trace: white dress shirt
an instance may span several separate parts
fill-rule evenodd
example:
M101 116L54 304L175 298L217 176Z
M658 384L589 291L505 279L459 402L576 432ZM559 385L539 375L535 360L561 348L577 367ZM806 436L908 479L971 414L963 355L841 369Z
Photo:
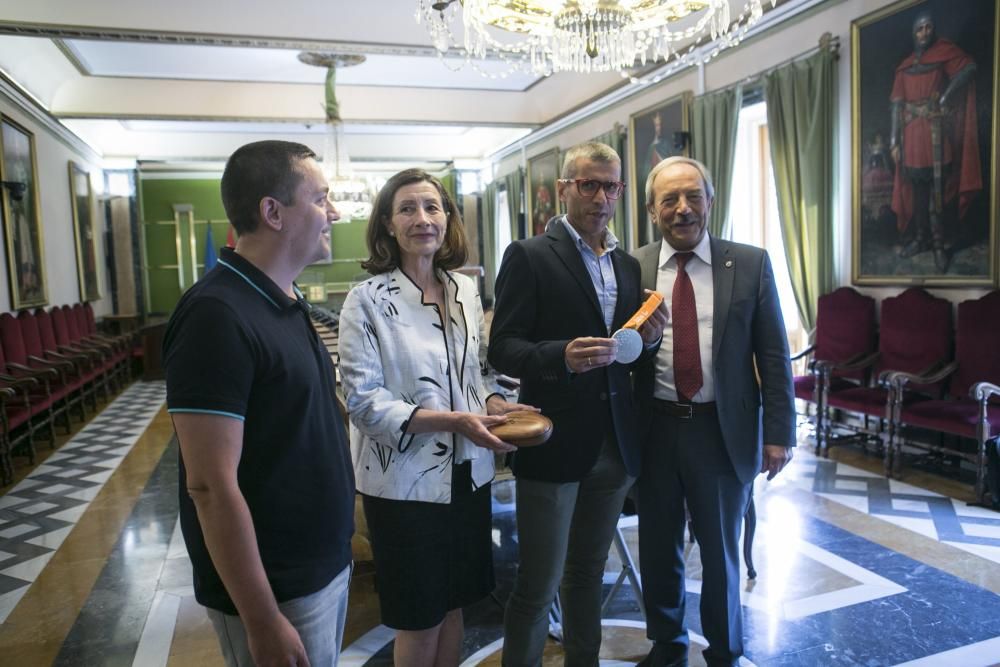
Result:
M599 257L595 252L585 241L564 215L558 218L573 239L574 243L581 254L582 259L594 286L602 312L608 334L612 333L612 325L617 302L618 290L617 281L611 257L619 242L610 229L606 229L604 241L605 247L604 251Z
M714 378L712 368L712 335L714 308L714 297L711 248L707 232L693 251L695 256L686 264L686 270L691 280L695 298L703 382L702 387L691 399L695 403L711 402L715 400ZM673 362L673 327L668 323L663 332L662 342L655 361L655 379L654 396L659 399L677 401L678 397L674 381ZM667 241L662 240L657 272L656 291L663 295L668 306L672 309L671 305L673 288L677 273L676 251Z

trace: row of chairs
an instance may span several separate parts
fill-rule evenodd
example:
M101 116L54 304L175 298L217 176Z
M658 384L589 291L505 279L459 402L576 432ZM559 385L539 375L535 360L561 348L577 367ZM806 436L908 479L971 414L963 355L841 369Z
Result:
M1000 291L993 291L980 298L963 301L957 307L957 324L953 328L952 303L916 286L882 301L877 324L875 300L846 286L819 298L815 344L794 356L793 360L809 358L808 374L795 377L795 396L815 405L815 428L817 452L827 456L829 447L838 441L833 432L833 411L856 418L836 422L868 440L874 440L883 454L886 476L898 477L902 474L904 444L921 450L970 461L975 469L975 494L978 501L1000 506L998 479L988 483L990 461L996 461L997 437L1000 431L1000 351L995 339L1000 326ZM931 433L932 438L909 437L921 434L912 427Z
M67 434L71 431L71 415L77 414L82 422L86 417L86 406L97 412L97 393L105 402L129 380L132 343L132 336L107 336L98 332L92 308L88 303L51 308L21 311L16 317L9 312L0 315L0 484L9 484L13 477L12 454L20 446L33 464L36 439L45 438L53 448L55 441L55 427L57 422L64 426Z

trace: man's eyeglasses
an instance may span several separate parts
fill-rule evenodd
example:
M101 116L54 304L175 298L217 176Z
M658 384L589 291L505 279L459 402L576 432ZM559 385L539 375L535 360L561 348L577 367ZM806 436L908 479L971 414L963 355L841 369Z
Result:
M559 179L567 183L574 183L579 194L584 197L591 198L595 196L599 189L603 189L605 195L607 199L614 200L618 199L624 190L626 183L619 181L601 181L593 179Z

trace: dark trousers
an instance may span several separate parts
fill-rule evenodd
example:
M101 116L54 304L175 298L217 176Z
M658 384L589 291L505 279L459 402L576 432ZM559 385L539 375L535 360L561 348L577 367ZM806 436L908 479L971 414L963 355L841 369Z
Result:
M685 601L684 537L687 506L700 550L703 572L700 612L704 634L710 644L704 655L709 665L733 665L743 652L740 592L740 535L742 520L750 498L750 486L739 482L726 451L716 413L707 411L685 420L659 413L654 414L644 443L642 471L639 480L639 542L643 595L647 618L647 634L650 639L666 645L670 656L686 655L688 643L687 630L684 623Z
M566 667L596 667L599 663L603 574L613 536L626 494L635 480L627 474L615 438L607 438L591 470L578 482L550 482L518 478L516 483L517 497L516 517L519 543L519 564L514 586L505 609L503 665L507 667L540 667L548 629L548 614L558 589L560 590L564 639L565 663Z

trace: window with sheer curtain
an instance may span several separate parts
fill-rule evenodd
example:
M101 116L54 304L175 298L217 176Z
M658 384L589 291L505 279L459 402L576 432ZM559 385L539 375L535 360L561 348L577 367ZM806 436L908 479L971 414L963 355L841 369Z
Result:
M777 202L768 141L766 102L745 105L740 111L732 186L731 215L733 240L764 248L768 251L773 267L790 348L793 352L806 346L807 336L801 325L789 276L777 206Z
M512 242L511 233L511 222L506 189L498 189L497 194L495 222L497 258L498 266L503 257L507 247Z

